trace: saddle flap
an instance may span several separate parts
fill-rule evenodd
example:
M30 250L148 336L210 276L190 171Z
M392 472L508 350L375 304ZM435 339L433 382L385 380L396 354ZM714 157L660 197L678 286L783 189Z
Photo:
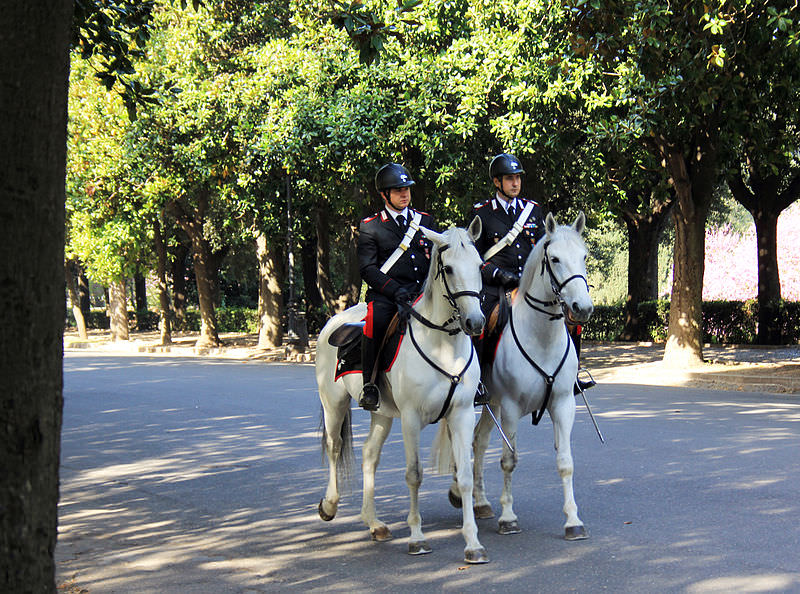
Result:
M360 338L362 334L365 324L364 320L359 322L347 323L342 325L334 330L328 338L328 342L331 346L338 347L343 347Z

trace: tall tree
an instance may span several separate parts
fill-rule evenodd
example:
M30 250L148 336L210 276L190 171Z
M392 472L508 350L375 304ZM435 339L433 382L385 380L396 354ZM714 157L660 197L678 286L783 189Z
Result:
M62 404L62 336L64 317L64 192L70 25L73 3L65 0L40 1L12 0L0 12L0 30L4 31L0 60L0 131L1 143L0 224L0 284L3 288L2 335L0 339L0 370L5 384L0 400L0 590L7 592L55 592L55 568L53 556L57 534L58 468Z

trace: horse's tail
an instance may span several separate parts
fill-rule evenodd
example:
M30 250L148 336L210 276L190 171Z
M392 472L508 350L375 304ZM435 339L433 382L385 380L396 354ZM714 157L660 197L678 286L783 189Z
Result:
M351 479L354 460L354 456L351 421L351 408L348 406L340 427L341 450L337 463L337 474L341 483L348 483ZM327 461L327 433L324 414L324 409L321 405L320 410L321 450L324 465Z
M439 429L434 439L431 450L431 467L436 473L444 475L453 473L454 465L451 436L449 426L446 418L442 418L439 422Z

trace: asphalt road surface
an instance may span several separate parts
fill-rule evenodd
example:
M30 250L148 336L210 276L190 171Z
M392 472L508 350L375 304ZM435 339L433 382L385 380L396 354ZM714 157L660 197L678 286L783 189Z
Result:
M551 424L546 416L539 427L521 423L519 464L514 475L515 508L523 533L506 537L496 534L496 519L479 520L479 536L492 561L486 565L465 565L459 511L451 508L446 497L450 479L427 470L434 426L422 431L426 475L419 495L424 529L433 553L414 557L406 554L408 497L399 420L386 443L377 478L377 509L396 537L391 542L373 543L360 519L360 471L356 465L351 491L345 492L336 519L323 523L316 511L327 480L319 445L319 402L311 366L183 358L109 356L69 353L65 358L59 542L56 553L59 589L68 592L368 592L800 592L800 397L791 395L732 392L606 383L590 391L591 403L607 442L601 445L582 405L573 432L575 497L591 538L576 542L564 541L561 486L555 466ZM497 514L502 479L499 467L500 437L494 431L487 460L486 487ZM369 423L367 412L353 411L357 458Z

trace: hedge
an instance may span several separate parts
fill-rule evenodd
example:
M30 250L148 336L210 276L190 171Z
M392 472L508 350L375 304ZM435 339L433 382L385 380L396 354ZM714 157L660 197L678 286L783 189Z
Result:
M755 300L742 301L708 301L703 303L703 321L704 341L710 343L745 344L754 343L756 336L757 304ZM592 317L583 330L583 339L601 341L616 341L624 328L624 314L622 305L597 305ZM660 300L641 303L638 308L642 330L640 340L658 342L666 341L669 312L669 301ZM218 332L239 332L256 333L258 329L257 309L238 307L216 309ZM778 311L783 339L786 344L800 344L800 302L782 302ZM143 331L152 331L158 328L159 316L157 312L145 311L136 312L128 311L132 329ZM200 330L200 317L198 309L188 309L182 322L174 324L176 330L196 332ZM109 329L109 321L104 311L91 311L86 321L89 329ZM66 324L71 327L76 326L70 309Z

